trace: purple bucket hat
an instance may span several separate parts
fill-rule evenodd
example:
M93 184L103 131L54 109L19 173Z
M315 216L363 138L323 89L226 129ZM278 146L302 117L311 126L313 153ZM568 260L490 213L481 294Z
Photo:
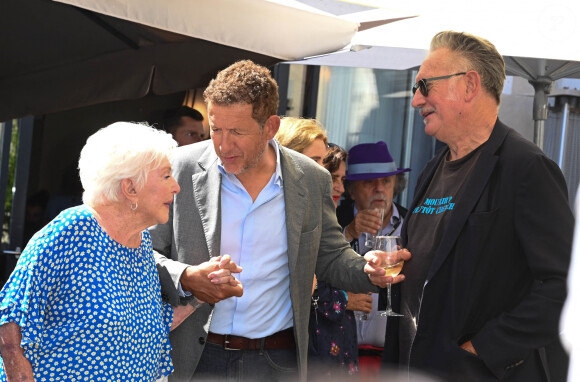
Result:
M376 143L365 143L356 145L351 148L348 153L346 180L351 181L366 180L387 177L412 170L409 168L397 168L396 164L391 155L385 142L380 141Z

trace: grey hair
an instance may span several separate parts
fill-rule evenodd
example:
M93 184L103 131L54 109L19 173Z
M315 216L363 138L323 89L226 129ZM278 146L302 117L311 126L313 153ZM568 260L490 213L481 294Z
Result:
M430 47L431 51L441 48L446 48L458 54L466 60L468 65L480 75L483 88L496 99L498 105L500 104L501 94L503 90L505 78L505 63L503 58L492 43L485 39L466 33L450 31L442 31L435 35L432 40Z
M402 172L396 175L394 191L393 190L393 195L394 197L398 195L400 193L406 188L407 182L406 173Z
M121 181L128 178L132 179L138 191L144 187L149 172L159 167L166 157L170 162L173 157L173 151L177 144L170 134L142 123L117 122L99 130L88 138L86 143L81 151L78 168L81 181L84 190L83 197L83 202L91 207L119 201Z

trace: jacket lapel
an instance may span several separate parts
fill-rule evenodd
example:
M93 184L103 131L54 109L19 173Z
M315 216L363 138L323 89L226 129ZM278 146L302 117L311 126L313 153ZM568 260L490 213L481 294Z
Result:
M453 216L448 226L436 251L427 277L427 281L432 279L446 259L450 253L476 204L485 188L498 160L497 151L503 142L509 130L509 129L498 120L488 141L486 142L466 184L464 194L460 204L456 206ZM442 161L447 151L440 158Z
M195 202L195 207L199 211L208 248L210 257L219 256L221 243L221 205L220 201L221 191L221 174L218 168L218 158L212 145L209 145L207 149L200 158L197 164L200 168L192 175L193 191L193 199ZM209 190L215 190L210 193ZM219 192L214 191L219 190Z
M289 267L291 274L296 266L300 241L301 228L304 217L304 207L306 204L307 190L301 182L301 180L304 175L303 171L290 155L288 155L284 147L280 147L282 176L283 180L285 207L288 254Z

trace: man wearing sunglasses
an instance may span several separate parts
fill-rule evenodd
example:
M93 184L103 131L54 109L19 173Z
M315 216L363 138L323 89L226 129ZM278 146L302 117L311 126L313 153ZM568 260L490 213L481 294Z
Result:
M386 343L398 343L398 347L385 348L385 362L398 360L405 367L430 373L447 381L488 380L533 381L564 380L567 360L558 340L558 321L566 293L566 280L571 248L573 218L568 204L566 183L560 170L539 148L499 121L498 112L505 75L504 59L489 41L465 33L441 32L432 39L430 52L417 74L412 105L419 110L425 124L425 132L447 145L424 169L419 177L414 198L402 228L404 244L414 256L403 268L406 280L401 286L401 318L388 318Z

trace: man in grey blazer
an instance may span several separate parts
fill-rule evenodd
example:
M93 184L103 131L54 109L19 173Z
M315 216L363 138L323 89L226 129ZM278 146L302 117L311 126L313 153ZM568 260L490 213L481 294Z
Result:
M400 282L403 277L393 279L384 275L384 270L374 267L372 253L363 258L355 253L346 241L337 222L331 194L332 183L329 173L307 157L282 147L273 139L279 127L277 85L267 69L248 61L240 61L221 71L204 92L212 140L183 147L177 150L173 168L182 191L175 198L168 223L151 229L154 247L160 254L158 264L161 280L167 295L172 295L180 288L202 300L212 293L207 281L188 266L203 263L211 257L228 254L244 269L239 276L244 288L243 297L219 301L215 305L203 304L170 335L175 372L169 381L180 381L235 378L241 380L305 380L308 339L308 325L314 270L318 277L340 288L357 292L377 291L375 285L383 287L389 282ZM221 290L222 296L210 296L212 303L226 297L229 292ZM201 296L198 287L205 288Z

